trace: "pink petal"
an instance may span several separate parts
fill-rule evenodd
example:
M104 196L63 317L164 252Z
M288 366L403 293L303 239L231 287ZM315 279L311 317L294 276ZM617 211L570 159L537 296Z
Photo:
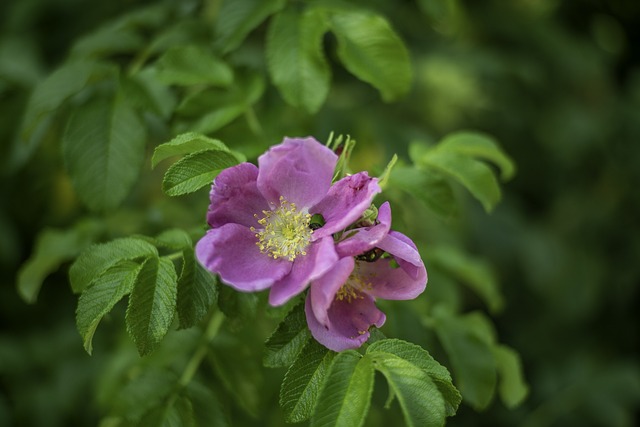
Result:
M372 178L368 176L367 172L361 172L354 175L348 176L335 183L329 190L327 195L316 205L311 208L310 212L314 214L318 213L322 215L325 221L325 225L314 232L314 238L320 238L342 230L356 221L361 217L364 212L371 204L375 195L381 191L376 178Z
M415 244L406 236L401 233L394 231L390 231L385 238L378 242L377 247L389 253L395 257L398 262L401 260L405 261L417 267L423 266L422 260Z
M356 233L336 244L336 250L341 257L348 256L354 256L362 254L372 249L386 236L389 231L391 223L391 212L389 203L385 202L379 207L377 220L378 224L368 227L358 228L350 231L349 234Z
M212 227L219 227L228 223L234 223L243 225L247 227L260 227L256 220L263 217L262 210L269 210L269 205L257 188L258 167L250 163L243 163L224 170L215 178L210 194L211 203L207 215L207 222ZM254 214L258 214L258 218L254 218Z
M309 328L314 338L329 349L337 352L349 349L359 348L370 337L369 328L374 325L380 327L385 323L386 317L375 305L374 299L365 294L362 298L353 299L350 303L345 300L334 300L328 313L329 317L329 325L323 325L315 318L312 307L313 301L310 293L305 301L305 312Z
M419 269L412 264L407 264L412 269L418 269L418 272L415 278L401 267L393 268L390 264L390 258L382 258L374 262L356 261L355 271L358 275L361 281L371 286L364 291L373 297L390 300L406 300L415 298L421 294L425 289L427 281L427 274L424 265Z
M293 262L293 267L288 275L273 284L269 296L269 303L273 306L278 306L283 304L306 289L307 285L313 280L321 276L328 270L333 267L338 259L334 246L333 240L331 236L316 242L310 244L307 250L307 255L299 255Z
M319 202L326 195L329 190L337 160L337 156L329 149L312 138L308 137L303 139L295 139L285 138L282 144L273 147L258 158L259 170L257 181L257 186L266 199L273 204L279 205L281 196L291 203L295 203L300 209L308 208Z
M310 288L310 296L313 302L312 307L314 316L321 324L326 326L328 323L328 311L335 298L338 291L347 281L353 270L355 264L353 257L347 257L341 259L328 271L323 275L311 283Z
M258 291L268 288L291 271L292 263L284 258L275 260L260 252L256 244L257 239L252 231L242 225L234 224L226 224L221 227L209 230L203 238L196 244L196 256L200 263L211 272L218 274L223 281L237 290L247 292Z

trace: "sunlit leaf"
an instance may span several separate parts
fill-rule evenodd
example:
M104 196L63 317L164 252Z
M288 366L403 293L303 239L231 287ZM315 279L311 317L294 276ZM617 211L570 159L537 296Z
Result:
M316 405L317 400L335 353L328 350L316 341L311 338L297 356L293 363L289 368L282 383L280 391L280 405L284 411L285 419L289 422L300 422L310 418Z
M310 427L327 427L331 426L350 427L358 427L363 425L369 409L374 382L374 363L368 356L363 357L358 353L352 350L347 350L336 355L333 360L318 399L317 404L310 423Z
M92 354L92 338L99 323L106 314L110 312L114 305L132 291L134 283L141 268L141 264L131 261L123 260L118 262L95 279L89 287L84 290L79 299L76 314L76 321L78 330L83 339L84 347L88 354Z
M378 353L389 353L397 356L411 363L426 372L437 387L444 400L446 416L454 416L462 399L460 394L453 384L451 376L446 368L438 363L429 353L418 345L395 339L385 339L376 342L369 346L367 350L367 354L371 354L373 358Z
M263 360L263 364L268 367L285 367L291 365L307 342L310 337L310 333L306 321L304 309L304 303L300 303L292 309L265 343L266 353Z
M224 87L230 85L233 80L233 71L227 64L220 59L216 57L208 50L195 45L176 47L172 48L162 55L157 62L158 72L157 78L161 81L168 84L186 85L207 84Z
M74 292L78 293L82 291L96 278L103 272L121 260L134 260L140 258L154 257L158 255L157 249L149 243L143 240L135 238L120 238L106 243L94 245L83 251L70 268L69 272L69 276L72 288Z
M286 101L293 106L305 108L309 113L315 113L322 105L328 95L331 75L329 66L325 58L322 45L323 37L329 27L326 10L316 8L309 8L301 13L290 7L277 15L271 22L267 38L266 53L269 72L274 83Z
M169 168L165 174L162 185L163 191L170 196L175 196L182 195L194 192L206 186L210 186L216 176L224 169L238 164L238 159L231 153L227 151L217 150L203 150L188 155L175 163Z
M70 119L63 138L63 153L66 166L79 197L90 209L100 211L116 208L122 203L135 183L144 159L146 130L136 113L124 99L124 94L120 93L113 96L98 96L75 110Z
M225 53L234 50L242 43L249 33L259 25L268 17L284 7L286 0L225 0L219 12L216 24L216 45Z
M353 10L349 9L337 11L331 15L331 30L335 34L338 44L338 56L346 68L357 77L378 89L385 101L392 101L406 94L411 87L412 73L408 51L403 42L384 17L365 10Z
M373 366L385 376L389 385L390 391L399 403L405 419L405 424L410 427L435 427L444 426L446 414L444 398L426 371L405 359L387 352L372 352L367 354L373 361Z
M218 150L223 151L229 149L220 140L213 139L201 134L192 132L188 132L177 136L170 141L160 145L155 149L152 159L152 167L154 167L163 160L173 156L189 154L199 151L206 150Z
M129 300L126 316L126 322L127 330L138 348L139 355L145 355L153 351L169 330L176 311L177 282L177 275L173 263L165 258L150 257L145 260L139 273Z

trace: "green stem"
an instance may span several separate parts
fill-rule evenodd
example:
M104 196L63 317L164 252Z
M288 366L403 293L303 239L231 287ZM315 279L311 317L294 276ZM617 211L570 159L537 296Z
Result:
M198 369L200 364L206 355L208 351L209 344L211 341L217 334L221 326L224 319L224 315L220 311L216 311L210 318L199 345L195 352L187 364L178 382L179 387L186 387L192 379Z

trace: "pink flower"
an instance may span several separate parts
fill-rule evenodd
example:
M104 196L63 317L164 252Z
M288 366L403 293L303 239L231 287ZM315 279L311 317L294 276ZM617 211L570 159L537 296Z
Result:
M398 232L390 231L391 215L389 204L385 202L379 209L377 224L353 230L346 239L336 244L336 250L340 258L331 269L312 281L305 305L307 322L312 334L316 340L331 350L338 351L360 347L369 337L369 328L374 325L381 328L387 318L375 305L376 298L395 300L414 299L424 291L427 281L427 272L416 247L409 238Z
M311 137L302 139L285 138L282 144L273 147L258 159L258 167L249 163L243 163L223 171L215 178L210 195L211 203L207 215L207 221L212 228L196 245L196 255L201 264L221 278L225 283L240 291L251 292L270 288L269 301L271 305L281 305L304 290L311 281L317 279L334 267L340 256L332 236L358 220L380 190L376 179L363 172L343 178L332 185L332 179L338 156ZM325 223L321 228L313 227L310 220L316 214L322 215Z

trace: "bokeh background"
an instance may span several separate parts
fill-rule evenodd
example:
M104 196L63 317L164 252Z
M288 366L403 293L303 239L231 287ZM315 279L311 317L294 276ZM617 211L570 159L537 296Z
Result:
M501 341L519 351L530 390L527 400L516 409L507 409L498 401L480 413L463 404L457 416L447 421L452 426L635 426L640 422L640 95L640 3L633 0L490 0L474 1L452 0L384 1L365 2L387 18L409 48L415 78L409 95L393 104L383 103L375 90L347 73L332 56L336 41L328 37L325 44L332 64L333 84L326 104L313 116L286 105L272 84L254 107L258 124L237 120L214 135L250 157L281 140L282 135L314 135L322 141L332 131L349 134L359 141L353 159L353 168L380 171L394 152L405 160L410 142L436 142L446 133L468 128L493 135L517 165L517 176L503 186L503 200L490 215L463 191L458 191L458 214L440 215L405 197L399 220L406 231L416 230L423 240L450 241L489 265L500 283L505 302L503 310L492 317ZM131 360L131 352L107 350L124 344L122 316L116 316L96 333L97 349L91 357L85 354L73 320L77 301L67 285L67 262L49 274L36 303L28 304L19 297L15 283L20 266L32 255L38 235L45 229L67 227L85 214L64 171L58 141L47 137L29 157L15 156L20 125L32 88L65 60L77 39L114 18L151 2L128 0L101 1L63 0L3 0L0 9L0 426L47 426L96 425L105 413L101 400L110 388L104 374ZM169 203L158 188L162 173L147 168L126 204L107 218L121 233L156 232L168 224L199 227L207 198L190 197ZM265 28L261 26L247 40L238 60L264 68L263 48ZM157 143L166 141L171 131L156 122L149 138ZM425 299L448 284L433 271ZM205 7L183 2L185 12L196 6L214 10L216 1L205 1ZM268 374L261 381L277 383L280 373ZM246 416L249 426L267 421ZM464 302L471 308L481 305L471 297ZM390 322L389 329L402 327L401 322ZM177 22L189 14L172 17Z

